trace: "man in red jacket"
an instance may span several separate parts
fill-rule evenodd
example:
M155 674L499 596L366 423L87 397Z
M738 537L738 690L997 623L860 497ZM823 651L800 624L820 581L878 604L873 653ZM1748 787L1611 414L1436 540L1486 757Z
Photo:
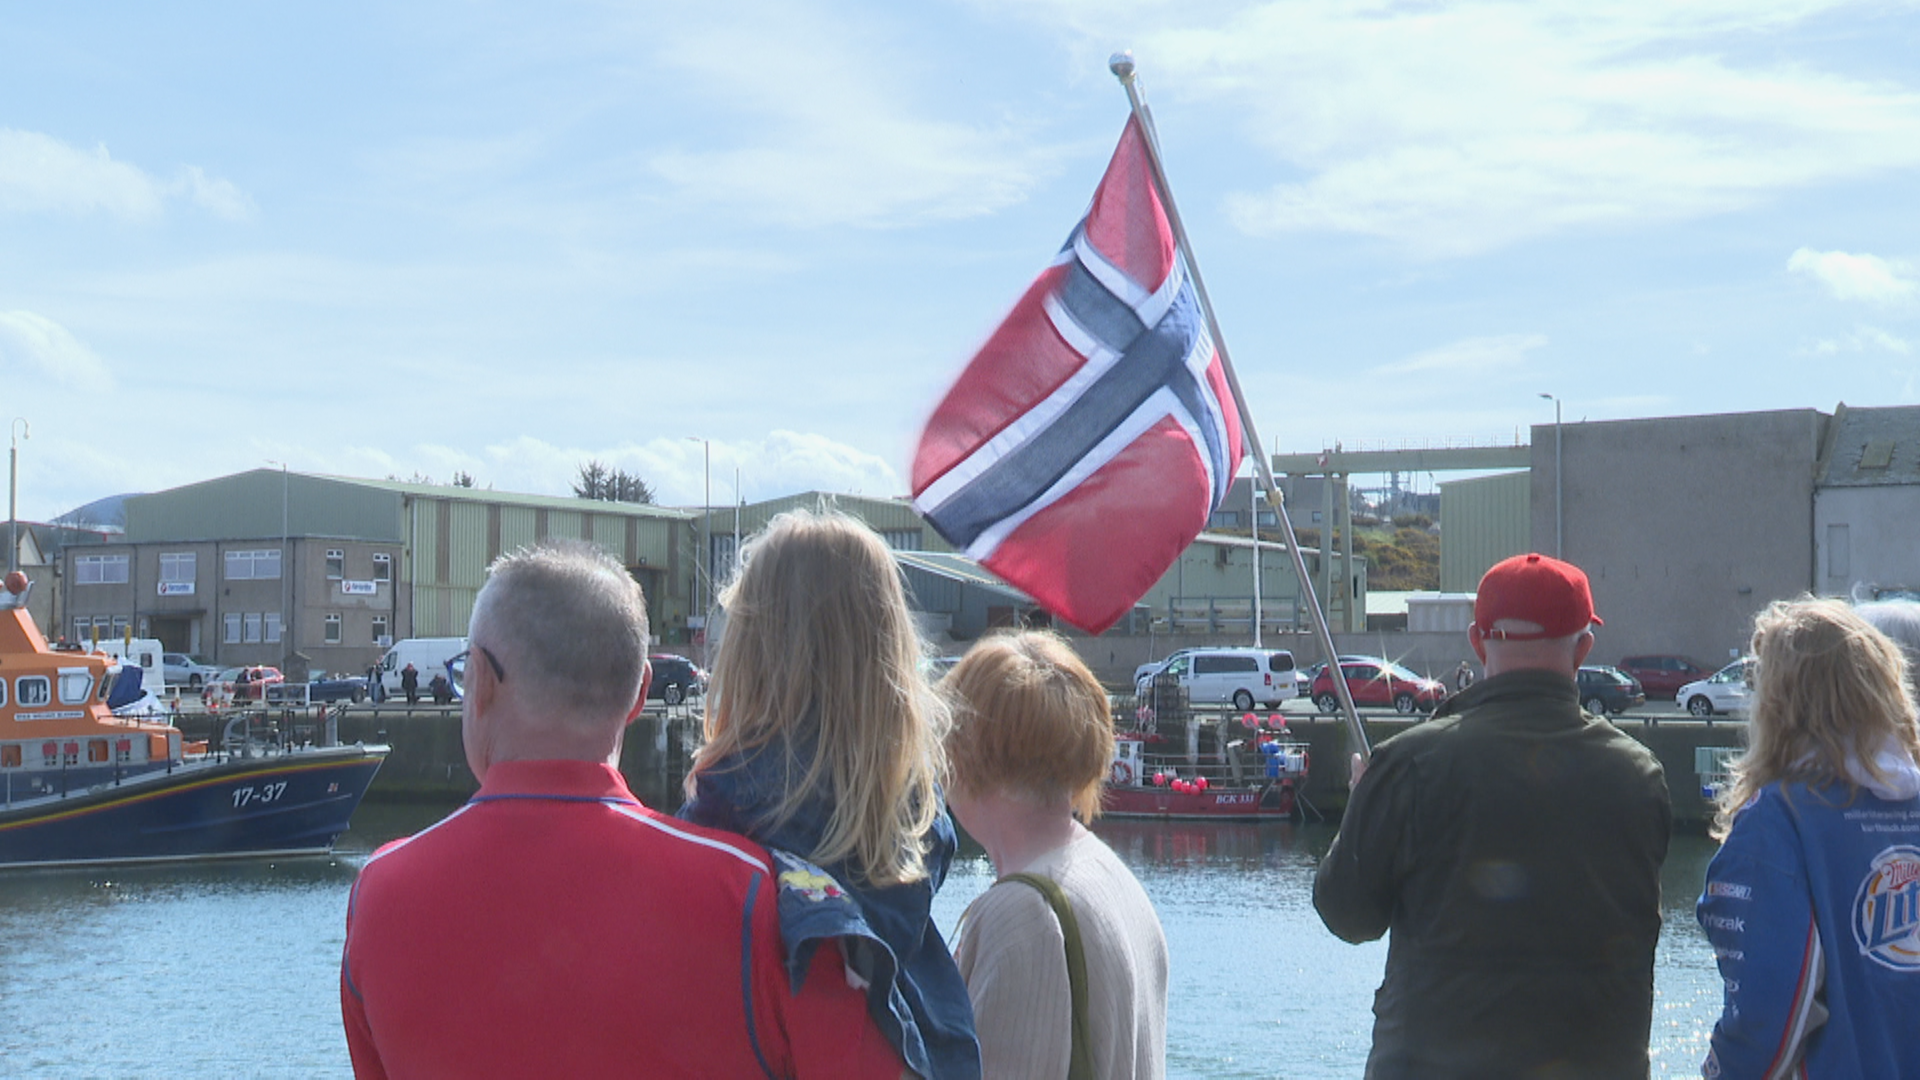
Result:
M547 544L496 560L472 616L462 724L465 753L482 789L465 805L426 831L384 846L364 867L350 900L341 981L343 1019L355 1073L360 1078L644 1075L652 1077L900 1077L902 1061L868 1017L864 996L847 982L838 952L823 949L796 981L783 967L773 869L764 850L741 837L680 822L640 805L617 770L623 734L646 700L648 626L641 589L615 560L587 544Z

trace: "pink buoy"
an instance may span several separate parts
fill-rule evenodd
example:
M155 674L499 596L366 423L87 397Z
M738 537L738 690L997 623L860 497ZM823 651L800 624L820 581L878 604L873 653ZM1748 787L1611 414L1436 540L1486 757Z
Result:
M1259 718L1250 711L1242 715L1241 721L1245 726L1256 729L1259 725Z
M1157 772L1152 775L1152 784L1157 787L1162 787L1166 786L1167 778L1164 772Z
M1202 776L1195 781L1195 787L1200 792L1205 792L1209 786L1209 782L1206 777Z

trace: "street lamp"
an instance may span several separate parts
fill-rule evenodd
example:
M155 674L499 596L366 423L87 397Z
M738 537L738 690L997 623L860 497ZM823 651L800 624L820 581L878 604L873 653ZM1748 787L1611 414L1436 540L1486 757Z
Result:
M705 489L702 520L702 531L703 553L697 565L700 569L701 623L703 632L712 605L711 564L711 472L710 441L705 438L687 436L686 440L699 442L703 444L704 479Z
M1555 410L1555 423L1554 427L1555 445L1555 558L1564 558L1564 526L1563 503L1562 462L1562 403L1554 394L1542 392L1537 395L1541 398L1553 401Z
M10 539L8 569L10 574L18 570L18 532L16 492L17 488L17 447L20 438L30 437L30 426L24 418L16 417L12 422L10 456L9 509L9 533Z
M1262 500L1258 484L1259 478L1257 474L1249 477L1250 495L1249 501L1250 513L1250 533L1252 541L1252 582L1253 586L1252 607L1252 645L1256 648L1262 647L1261 556L1258 531L1258 506Z
M290 668L294 642L293 626L296 621L291 610L291 577L292 563L290 551L290 483L288 467L284 461L269 460L267 464L280 466L283 476L281 572L282 586L282 601L281 644L283 649L282 664L283 672Z

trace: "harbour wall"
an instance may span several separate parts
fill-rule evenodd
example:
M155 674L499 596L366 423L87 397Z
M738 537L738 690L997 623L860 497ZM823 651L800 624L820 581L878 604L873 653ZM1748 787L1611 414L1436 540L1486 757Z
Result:
M470 796L479 787L465 761L458 709L347 708L336 713L340 741L389 744L393 749L368 795L374 799L454 802ZM1738 751L1745 744L1744 722L1657 719L1619 721L1620 729L1652 750L1664 766L1677 824L1698 830L1712 817L1714 806L1702 789L1715 778L1713 755L1700 754L1702 748ZM699 738L699 717L692 709L645 712L628 730L620 767L634 791L647 805L669 810L678 806L687 761ZM1345 724L1335 718L1291 715L1287 717L1294 738L1309 744L1312 762L1304 794L1331 819L1346 805L1350 740ZM1421 721L1396 718L1363 719L1369 740L1375 745Z

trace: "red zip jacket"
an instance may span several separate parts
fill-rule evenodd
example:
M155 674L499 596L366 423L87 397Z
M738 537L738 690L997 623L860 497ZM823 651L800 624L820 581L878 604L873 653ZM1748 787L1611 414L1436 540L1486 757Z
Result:
M577 761L495 763L475 799L434 826L381 848L362 871L350 899L341 979L343 1020L358 1078L603 1076L696 1077L901 1077L904 1065L869 1018L863 993L848 985L838 950L823 946L797 994L783 972L774 879L764 849L740 837L674 820L641 806L612 767Z

